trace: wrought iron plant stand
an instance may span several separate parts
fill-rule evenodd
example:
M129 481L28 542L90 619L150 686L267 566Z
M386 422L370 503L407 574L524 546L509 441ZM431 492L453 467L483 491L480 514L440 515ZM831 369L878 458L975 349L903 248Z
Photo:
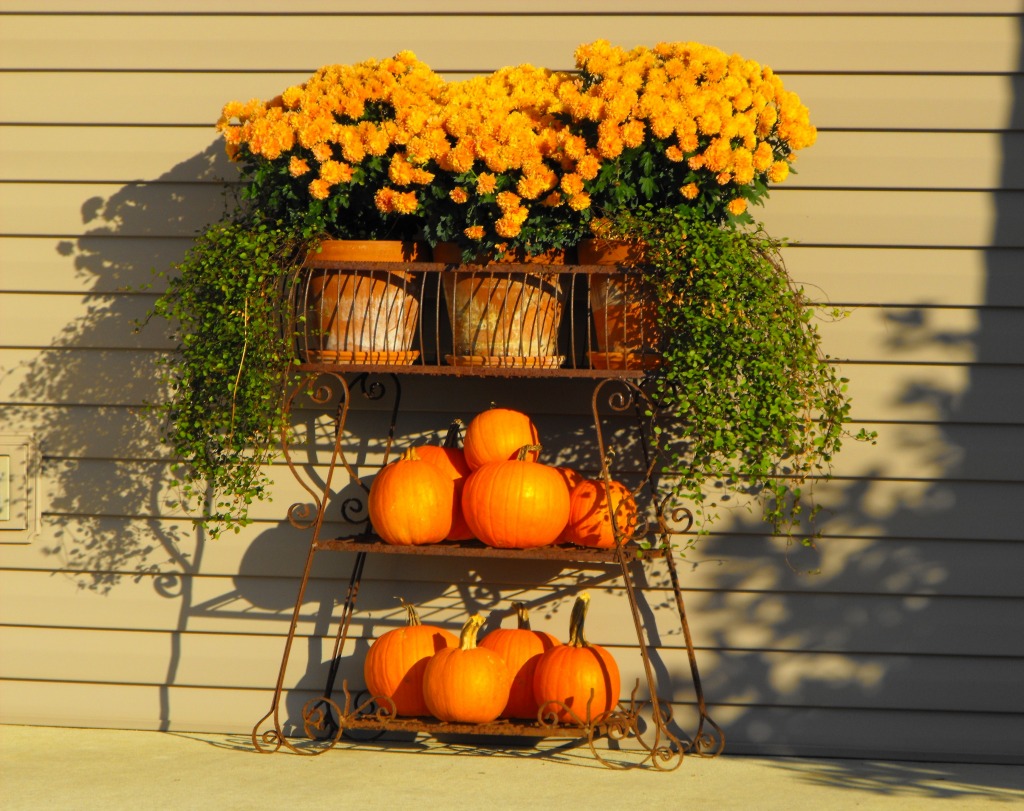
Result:
M423 304L417 316L419 350L356 354L343 359L308 350L301 335L297 349L302 360L287 405L290 412L303 395L318 409L333 409L332 452L320 485L311 484L285 438L282 451L290 470L309 495L312 504L293 504L287 515L292 525L312 533L270 709L254 726L251 739L258 752L271 753L284 749L303 755L318 755L334 747L345 733L355 731L566 739L587 744L598 761L611 768L646 766L665 771L677 768L687 754L715 756L724 748L724 732L708 715L671 541L689 530L693 517L684 509L673 509L657 492L654 460L646 442L658 409L647 391L648 363L622 363L614 368L594 368L587 291L591 277L624 272L608 265L448 265L431 262L386 263L333 261L321 264L341 270L355 270L374 278L401 273ZM359 499L340 500L338 479L367 491L345 451L345 426L355 397L381 402L392 392L383 463L388 462L400 409L402 380L414 375L446 375L479 377L584 379L594 383L591 404L601 479L610 486L610 453L602 426L605 411L630 416L639 431L645 467L634 493L646 492L653 513L633 535L649 542L625 541L613 518L616 546L611 549L553 546L530 549L498 549L473 541L411 546L390 546L367 530L348 537L327 537L327 512L339 502L343 520L352 524L366 523ZM638 700L639 678L629 697L611 711L591 715L590 706L572 708L553 702L541 708L535 721L499 720L489 724L465 724L399 716L389 698L351 692L345 679L336 695L337 680L366 562L371 555L512 558L570 564L600 564L618 569L633 620L649 698ZM503 354L494 362L459 364L444 350L452 339L444 327L442 287L452 288L452 275L518 278L527 273L561 279L569 302L561 335L569 345L556 364L520 363ZM354 560L343 602L323 694L306 702L300 715L307 740L299 743L285 733L282 711L286 674L315 558L322 552L354 552ZM689 663L699 721L692 735L677 733L670 704L659 698L634 581L635 567L659 558L667 567ZM636 755L625 760L602 753L601 744ZM293 296L298 300L309 293L299 283Z

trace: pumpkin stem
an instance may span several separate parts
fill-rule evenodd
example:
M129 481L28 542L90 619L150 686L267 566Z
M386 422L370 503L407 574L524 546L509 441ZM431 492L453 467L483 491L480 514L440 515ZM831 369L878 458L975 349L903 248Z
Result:
M460 650L469 650L477 647L477 636L480 629L484 622L483 618L480 614L471 616L461 630L460 639Z
M531 630L530 621L527 607L523 602L514 602L513 607L517 615L518 629L525 630Z
M516 459L519 461L525 461L528 453L533 452L541 452L542 446L538 444L532 444L530 445L525 445L518 449Z
M419 461L420 458L418 452L415 447L411 446L401 453L399 461Z
M406 602L403 598L399 597L400 602L407 612L407 622L408 626L416 626L421 625L421 621L416 610L414 605Z
M451 423L444 441L441 447L448 448L457 448L460 446L461 432L464 426L463 420L455 417Z
M568 645L575 647L588 647L590 646L584 635L584 624L586 615L590 600L590 596L588 592L584 591L578 595L573 607L570 618L569 639Z

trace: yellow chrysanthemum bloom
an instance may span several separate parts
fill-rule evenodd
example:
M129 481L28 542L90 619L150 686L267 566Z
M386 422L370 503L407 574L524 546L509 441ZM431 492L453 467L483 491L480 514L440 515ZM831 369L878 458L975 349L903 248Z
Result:
M780 183L785 180L789 173L789 165L784 161L775 161L768 170L768 177L771 182L776 183Z
M513 238L519 235L521 231L521 224L514 219L509 217L501 217L495 223L495 232L500 236L504 238Z
M397 186L405 186L412 183L412 178L413 168L402 154L395 154L389 163L388 176L391 182Z
M699 194L699 186L695 183L691 182L680 189L680 192L685 199L692 200L696 198Z
M330 193L330 185L320 177L310 182L309 187L310 194L313 198L321 200L326 199Z
M350 165L336 161L327 161L320 165L320 176L324 181L333 186L342 183L350 182L352 178L352 168Z
M377 208L381 213L388 214L394 212L394 201L395 193L393 189L384 187L378 190L374 196L374 201Z
M417 210L419 203L418 198L415 192L411 191L407 192L394 194L393 204L395 212L401 214L410 214Z
M473 225L464 229L463 232L467 238L477 241L481 240L485 235L485 230L483 226L479 225Z
M600 171L601 162L598 157L593 154L588 153L579 159L575 167L575 171L585 182L594 179Z
M496 188L496 176L487 172L483 172L478 175L476 189L478 194L484 195L493 193Z
M469 198L469 196L464 188L458 187L451 190L449 194L450 199L457 204L463 204L467 202Z
M731 200L727 205L727 210L734 215L741 215L747 208L747 200L741 197Z
M568 206L574 210L581 211L590 207L592 202L590 195L585 192L581 192L571 196L568 200Z
M563 176L560 183L561 190L567 195L571 196L579 194L584 190L584 181L581 175L572 173Z
M515 193L507 191L496 194L496 201L500 209L507 215L513 210L519 207L521 203L521 198Z

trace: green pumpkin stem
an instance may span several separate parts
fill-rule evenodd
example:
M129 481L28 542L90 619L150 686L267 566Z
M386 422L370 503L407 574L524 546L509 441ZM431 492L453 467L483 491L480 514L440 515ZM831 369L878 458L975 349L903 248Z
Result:
M518 629L525 630L531 630L531 628L528 610L525 604L521 602L514 602L513 607L516 612L518 625Z
M460 650L469 650L477 647L477 635L484 622L483 618L480 614L471 616L461 630L460 639Z
M585 619L590 600L590 596L588 592L581 592L578 596L572 610L570 618L569 637L568 645L575 647L589 647L590 645L586 639L584 633L584 627Z
M421 621L416 610L414 605L406 602L403 598L399 597L400 602L405 609L407 614L407 622L408 626L416 626L421 625Z
M516 459L519 461L525 461L528 453L533 452L539 452L542 450L542 446L538 444L533 444L529 445L525 445L518 449Z

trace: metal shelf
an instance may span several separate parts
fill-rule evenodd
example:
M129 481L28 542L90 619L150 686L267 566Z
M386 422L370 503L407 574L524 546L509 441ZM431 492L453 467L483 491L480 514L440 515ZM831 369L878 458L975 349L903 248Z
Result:
M653 482L654 461L650 458L635 493L647 489L655 515L635 535L650 542L649 550L620 538L613 549L595 549L564 545L522 549L498 549L473 541L407 547L389 545L369 532L348 537L321 537L329 504L336 504L335 473L348 474L348 482L368 491L346 457L344 444L346 415L356 393L371 401L384 401L388 388L376 378L391 380L394 390L385 442L384 464L390 454L401 397L401 378L426 374L478 377L589 379L593 382L594 439L604 482L611 480L600 411L602 396L613 413L634 415L646 457L648 436L657 409L643 388L648 371L633 368L595 369L579 364L589 343L570 343L566 364L557 368L530 368L444 365L437 363L440 331L434 323L433 362L423 361L409 365L384 364L303 363L297 367L298 382L287 401L289 410L303 392L315 407L334 413L334 446L324 479L308 484L286 441L282 448L292 473L314 501L313 507L296 503L287 511L290 523L313 533L270 709L254 726L251 739L259 752L272 753L284 748L298 754L319 754L334 747L346 730L389 731L477 736L585 738L598 760L614 769L622 766L601 756L597 743L634 741L642 758L638 764L664 770L678 768L685 754L715 756L724 748L724 734L707 712L671 544L677 512L668 515ZM570 725L539 715L537 722L501 721L486 725L448 724L432 719L395 717L389 698L371 696L357 703L343 682L341 704L332 698L366 560L376 555L406 555L511 559L618 565L633 621L650 699L637 703L638 682L628 703L592 719L588 709ZM336 636L328 679L322 696L308 701L302 711L303 730L321 746L295 746L284 732L281 714L285 675L315 557L322 552L347 552L355 555ZM679 737L672 729L671 706L658 698L634 581L635 567L655 558L667 564L687 650L699 717L696 733ZM504 265L496 269L491 266L458 266L458 272L570 274L571 279L617 272L609 266L536 266ZM434 322L439 321L441 276L456 269L435 263L357 263L353 267L373 272L418 271L434 275ZM348 498L339 505L347 522L361 511L347 512ZM566 331L578 336L578 322ZM427 334L420 324L420 340Z

